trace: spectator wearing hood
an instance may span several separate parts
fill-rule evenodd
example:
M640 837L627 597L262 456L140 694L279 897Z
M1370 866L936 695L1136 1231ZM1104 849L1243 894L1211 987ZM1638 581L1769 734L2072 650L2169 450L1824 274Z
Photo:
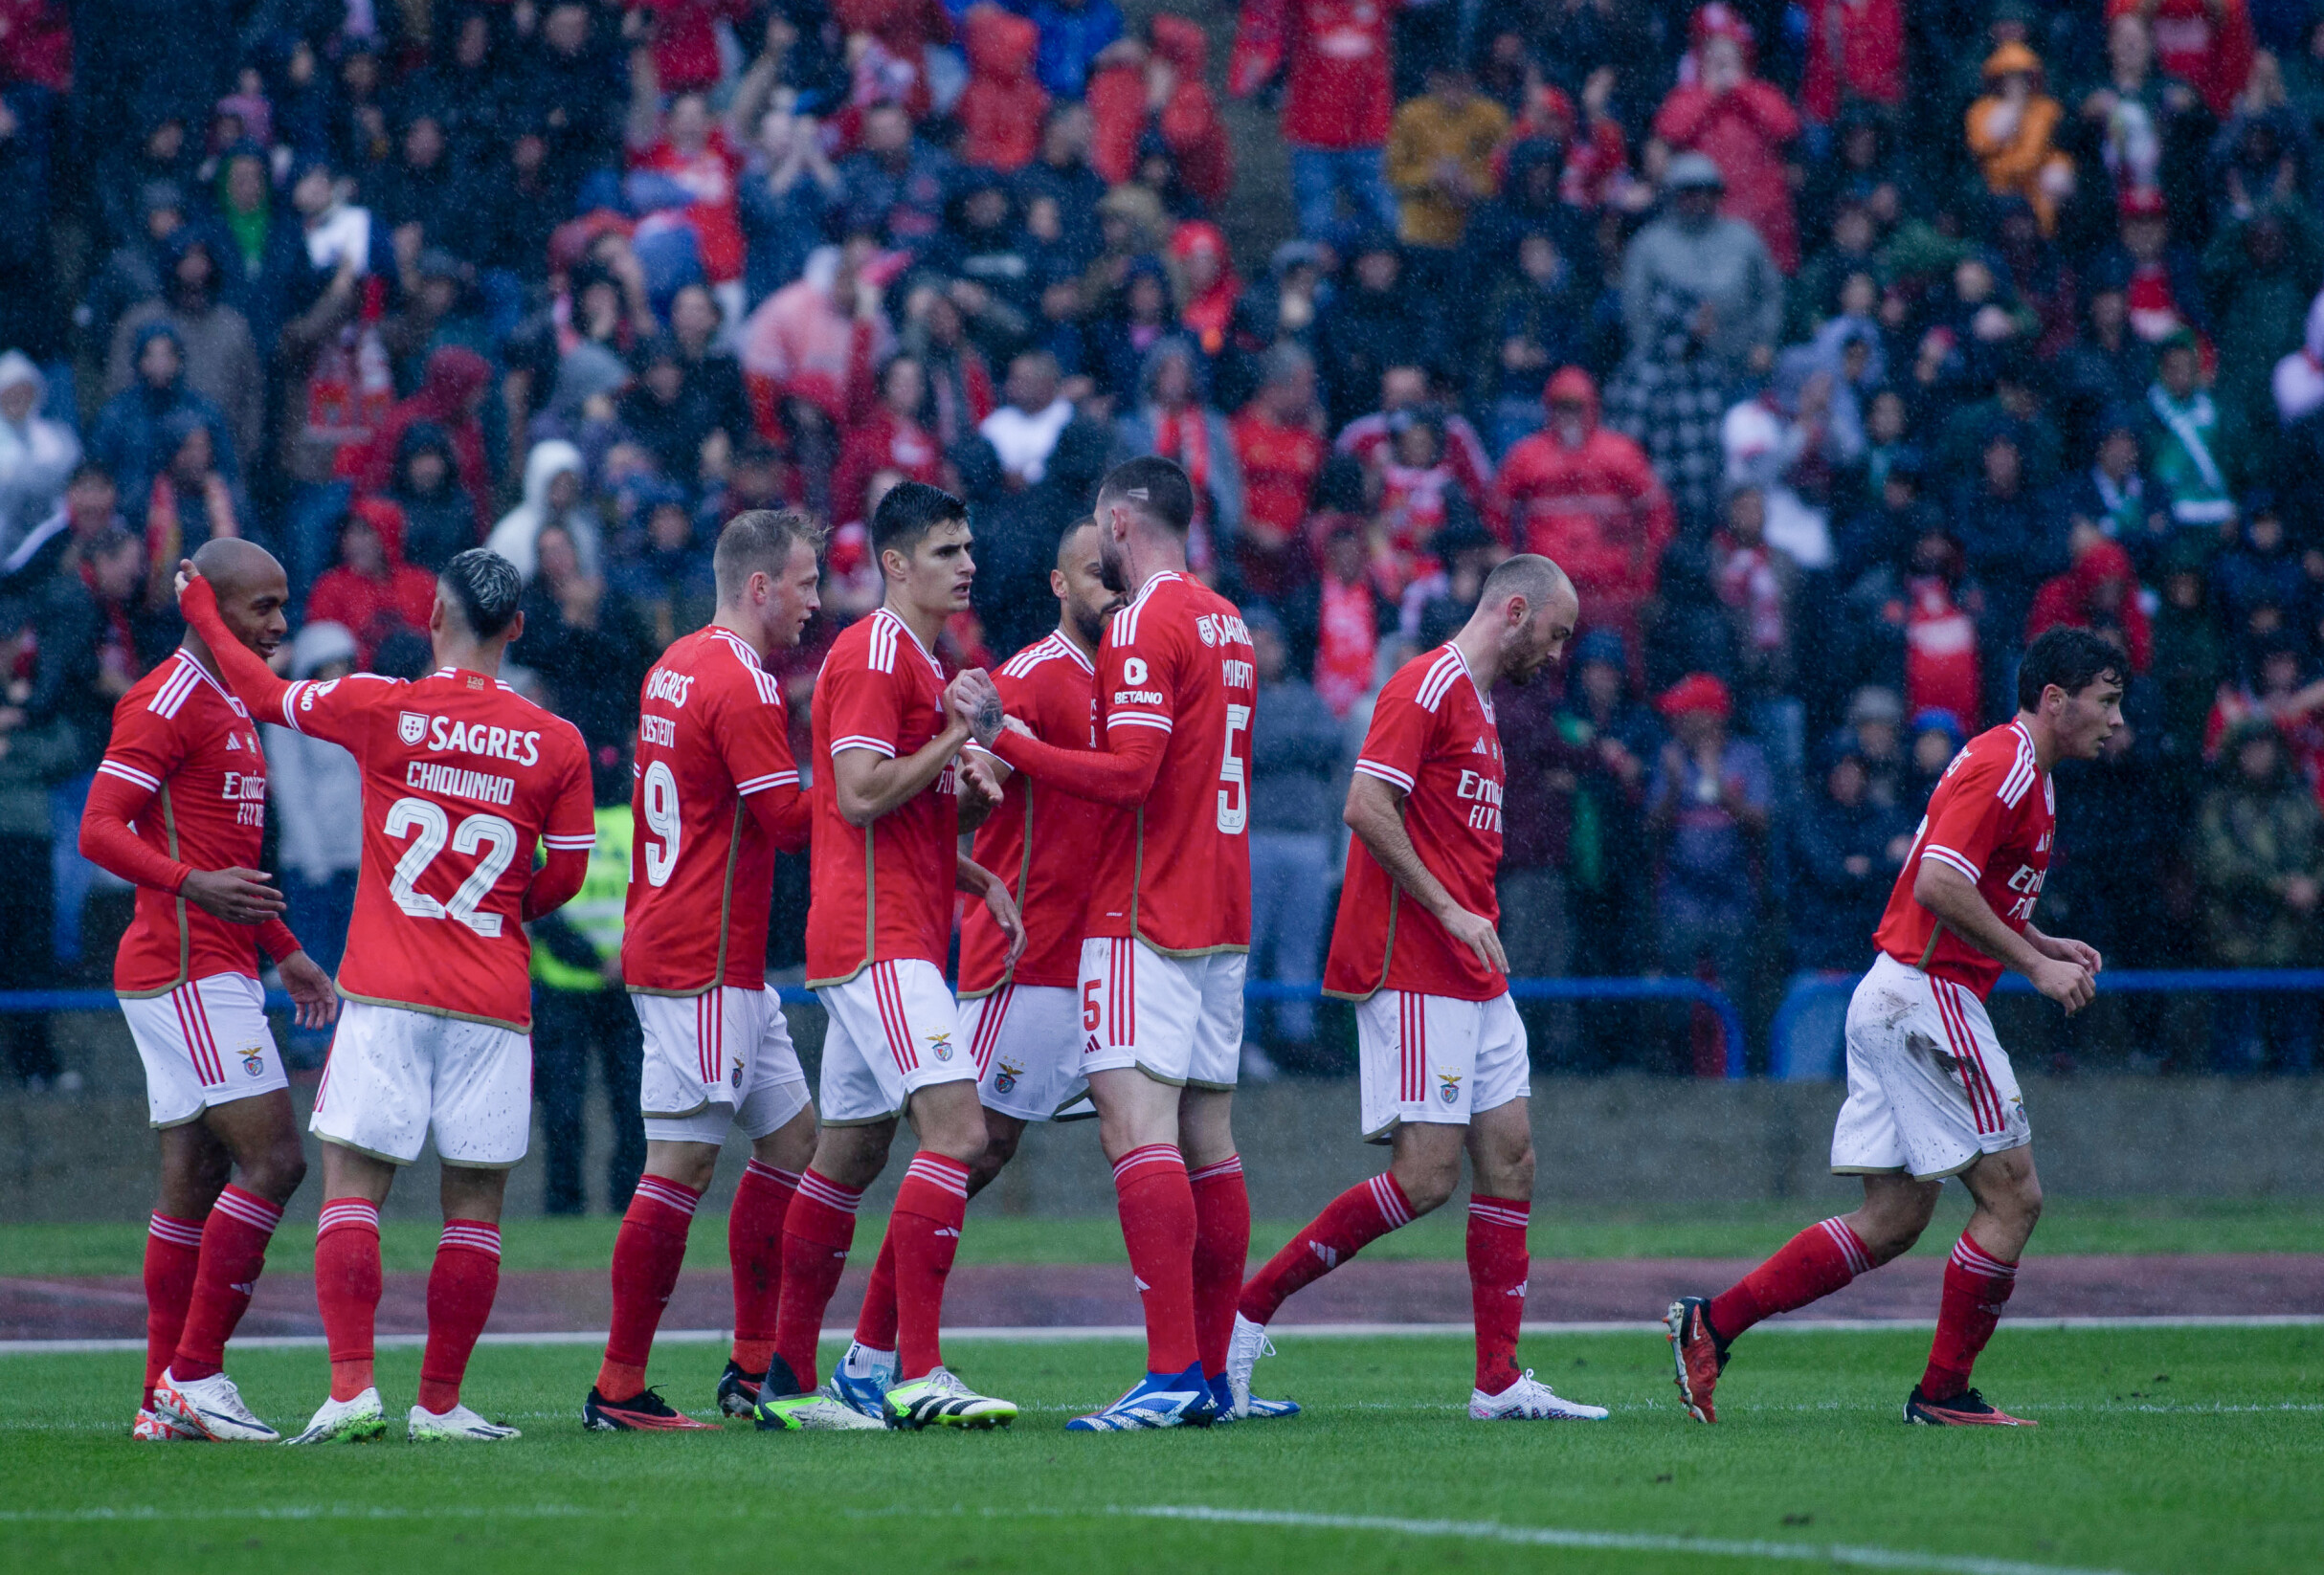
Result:
M1327 407L1336 426L1344 427L1366 411L1391 367L1434 365L1441 344L1436 317L1407 275L1401 250L1385 231L1362 233L1349 248L1350 263L1335 293L1318 314L1316 340L1317 360L1324 376Z
M1549 556L1567 571L1580 599L1582 628L1613 630L1634 649L1641 638L1640 613L1655 593L1657 566L1676 529L1674 507L1638 443L1600 425L1598 388L1582 368L1567 366L1546 384L1543 402L1549 417L1543 430L1516 444L1504 458L1498 481L1498 506L1522 550Z
M493 484L484 433L478 412L491 387L491 366L480 353L461 345L441 345L429 354L418 389L390 409L356 472L362 491L383 492L393 486L409 431L421 424L432 425L448 444L454 460L458 486L473 508L473 532L480 537L488 522Z
M635 540L617 561L612 576L612 589L625 600L645 626L654 651L665 649L673 640L708 623L718 601L712 561L714 542L704 540L682 493L671 486L639 488L633 502Z
M1170 152L1183 187L1205 206L1216 208L1233 185L1232 151L1218 104L1207 84L1208 36L1199 24L1184 16L1160 11L1147 22L1143 39L1125 39L1108 48L1089 81L1087 101L1093 131L1089 164L1111 185L1130 180L1149 139Z
M636 725L637 690L652 657L651 634L624 595L612 589L600 573L583 567L575 540L563 526L544 526L536 542L537 572L532 576L524 602L525 632L510 648L510 659L534 672L547 685L554 710L573 722L592 747L625 743Z
M553 523L565 529L572 542L585 575L597 576L603 560L601 532L586 496L587 477L580 450L570 442L554 438L534 445L525 460L521 501L498 521L485 542L486 547L510 561L528 584L538 567L537 542L541 531Z
M270 722L262 726L272 812L279 834L287 919L308 952L326 972L335 972L343 957L363 850L362 769L346 748ZM324 681L344 677L357 669L359 642L347 626L328 620L306 621L290 646L290 678Z
M125 499L142 499L171 451L165 441L164 429L171 415L187 414L211 429L217 469L231 481L238 478L237 450L231 426L220 407L187 382L185 344L169 322L147 322L132 337L128 353L133 378L101 408L91 435L90 454L113 476Z
M1088 337L1089 368L1099 390L1125 407L1134 400L1141 367L1155 346L1175 333L1174 281L1159 259L1147 255L1129 263L1115 309L1098 320Z
M2212 316L2217 362L2212 392L2241 431L2263 441L2273 435L2272 382L2277 365L2304 348L2304 318L2324 278L2324 235L2308 205L2296 200L2270 199L2219 224L2200 264ZM2265 469L2265 455L2254 468Z
M1279 344L1265 353L1260 391L1230 423L1230 433L1245 491L1244 521L1235 557L1238 578L1248 594L1277 604L1312 574L1304 526L1314 487L1330 449L1323 435L1314 360L1295 344Z
M90 333L99 344L110 345L115 325L132 309L160 298L168 267L167 255L173 238L185 232L190 218L186 189L175 181L149 181L139 190L134 225L114 243L98 271L83 304Z
M2073 192L2072 158L2055 144L2064 111L2058 101L2042 90L2042 59L2024 44L2012 42L1994 50L1982 66L1986 93L1970 106L1965 121L1966 145L1992 195L2020 197L2032 207L2045 235L2055 232L2058 206Z
M635 378L616 402L617 416L624 430L650 453L660 475L689 490L698 487L703 476L704 444L717 430L705 392L694 383L673 339L658 334L641 344L630 358Z
M2153 663L2153 643L2151 627L2134 568L2124 547L2091 529L2082 529L2072 535L2073 563L2066 572L2044 583L2035 596L2024 634L2028 642L2048 629L2064 626L2089 629L2113 641L2128 654L2134 677L2145 675Z
M2240 539L2222 552L2212 566L2212 590L2230 628L2246 629L2259 610L2269 606L2288 612L2309 600L2309 578L2302 552L2289 538L2282 510L2270 495L2248 495Z
M944 291L963 315L968 330L990 360L1004 362L1032 338L1039 315L1039 291L1031 243L1023 229L1011 186L999 175L988 169L965 169L947 207L947 228L921 255L929 274L945 278Z
M405 428L395 447L393 469L385 497L403 512L407 524L406 560L432 573L439 573L453 556L478 544L481 539L475 501L460 477L455 446L444 429L430 421L416 421Z
M2162 71L2193 87L2215 118L2227 118L2250 73L2256 46L2251 18L2245 0L2108 0L2106 11L2110 20L2129 13L2146 16L2152 23L2156 59Z
M1282 73L1285 78L1281 125L1291 151L1292 190L1302 238L1329 241L1340 228L1339 207L1344 198L1357 224L1392 228L1398 222L1395 199L1383 177L1382 159L1395 102L1391 64L1391 9L1371 0L1247 0L1241 10L1228 77L1229 92L1247 98Z
M1739 218L1721 216L1718 204L1727 183L1718 164L1705 154L1688 152L1671 158L1665 177L1665 211L1638 232L1624 255L1621 284L1623 313L1632 350L1666 356L1667 330L1657 304L1667 299L1674 307L1692 352L1707 352L1724 375L1733 376L1747 367L1770 368L1780 331L1784 294L1783 279L1759 232Z
M945 474L943 447L922 422L930 392L924 366L909 354L892 356L878 376L875 398L860 400L852 410L831 483L835 510L849 519L869 518L868 511L859 515L871 477L881 471L892 471L908 479L939 486Z
M48 390L45 377L23 352L11 349L0 355L0 559L13 553L22 541L58 510L68 482L82 458L81 443L71 426L42 413Z
M2195 852L2204 927L2213 965L2228 968L2313 966L2319 898L2324 894L2324 824L2314 792L2293 768L2281 738L2265 718L2238 722L2224 737L2218 778L2200 802ZM2218 1001L2213 1057L2215 1070L2246 1073L2262 1071L2272 1048L2279 1071L2310 1071L2314 1054L2315 1017L2313 998L2288 996L2281 1003L2243 994Z
M1799 115L1777 88L1752 76L1752 30L1724 6L1707 6L1697 11L1692 25L1699 79L1675 87L1653 118L1654 135L1670 147L1705 153L1716 166L1724 181L1724 212L1754 227L1776 264L1786 275L1798 269L1799 259L1796 221L1783 151L1800 133Z
M1903 107L1907 87L1904 5L1898 0L1824 0L1808 11L1805 58L1799 87L1799 105L1808 121L1826 128L1840 119L1845 104L1860 103L1893 111Z
M361 499L353 502L339 523L335 565L318 577L303 612L305 622L327 621L343 625L355 636L358 669L369 671L382 644L400 632L425 636L435 603L436 576L404 561L403 553L405 523L400 509L381 499Z
M0 923L7 924L8 944L0 961L0 989L54 989L57 983L53 939L56 844L51 795L82 768L85 743L64 716L32 708L38 668L44 658L33 603L11 597L0 603ZM13 1013L0 1031L7 1046L8 1067L17 1080L36 1086L60 1076L45 1013Z
M218 297L243 316L255 344L271 347L282 322L308 290L312 269L302 243L299 224L281 211L273 183L272 167L265 147L247 142L231 146L220 157L212 193L220 237Z
M1790 912L1794 965L1799 969L1853 973L1864 966L1870 941L1911 843L1918 810L1896 802L1884 806L1871 798L1866 763L1844 744L1828 760L1818 791L1789 824L1790 868L1795 878Z
M970 7L961 24L970 77L951 113L963 131L961 157L966 164L1007 175L1030 164L1039 149L1041 122L1050 100L1032 72L1039 36L1036 25L989 2Z

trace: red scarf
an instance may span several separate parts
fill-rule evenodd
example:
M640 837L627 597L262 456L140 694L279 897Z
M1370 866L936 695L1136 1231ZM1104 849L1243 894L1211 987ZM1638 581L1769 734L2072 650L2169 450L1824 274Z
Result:
M1154 418L1154 454L1176 461L1187 474L1195 498L1195 516L1189 543L1189 566L1199 570L1211 565L1209 472L1210 466L1209 433L1204 408L1194 404L1177 410L1157 407Z
M1372 590L1363 580L1345 586L1328 574L1320 582L1317 649L1313 686L1334 715L1343 719L1370 690L1375 668L1378 634Z

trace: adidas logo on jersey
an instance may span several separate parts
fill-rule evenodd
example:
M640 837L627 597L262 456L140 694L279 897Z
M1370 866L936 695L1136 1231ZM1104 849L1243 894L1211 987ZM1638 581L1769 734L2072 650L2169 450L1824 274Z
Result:
M1480 737L1474 741L1472 747L1472 754L1488 754L1484 739Z
M229 733L228 738L227 750L232 751L239 751L242 747L239 736Z

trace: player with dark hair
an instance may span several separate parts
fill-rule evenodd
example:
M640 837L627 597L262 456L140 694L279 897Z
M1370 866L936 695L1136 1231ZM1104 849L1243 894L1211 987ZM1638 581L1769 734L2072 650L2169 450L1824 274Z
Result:
M1105 1431L1206 1424L1226 1409L1226 1352L1248 1248L1249 1208L1230 1121L1242 1036L1243 984L1250 934L1248 797L1251 717L1258 691L1250 634L1235 607L1188 574L1186 551L1195 500L1186 474L1171 460L1148 456L1117 466L1101 483L1094 509L1106 581L1132 599L1110 619L1097 659L1101 747L1090 751L1039 741L1022 724L1006 728L993 747L1003 763L1042 784L1133 814L1131 833L1108 840L1091 869L1079 971L1083 1059L1114 1177L1126 1244L1144 1304L1149 1348L1146 1376L1105 1409L1068 1423L1069 1430Z
M820 528L796 510L739 514L720 534L712 559L719 601L709 625L672 643L642 680L633 792L634 857L624 921L622 972L642 1030L646 1165L616 1238L611 1268L613 1305L604 1361L583 1407L584 1426L600 1431L690 1431L709 1428L671 1407L643 1382L655 1332L682 1263L691 1222L730 1127L749 1138L752 1151L727 1217L735 1307L734 1342L715 1397L722 1413L746 1416L760 1398L772 1356L784 1219L815 1143L816 1117L777 994L764 980L775 854L807 848L810 815L791 749L782 686L763 663L775 651L793 649L818 604ZM796 1412L795 1425L877 1427L843 1405ZM774 1394L795 1389L789 1373L776 1373Z
M2020 973L2070 1014L2089 1003L2103 960L2088 943L2044 934L2030 921L2049 865L2056 817L2052 771L2059 760L2094 758L2121 721L2128 661L2116 647L2085 629L2054 628L2027 649L2017 678L2019 715L1969 742L1940 777L1873 939L1879 954L1852 997L1846 1026L1848 1096L1835 1124L1831 1169L1863 1177L1865 1203L1854 1212L1809 1227L1719 1298L1682 1297L1666 1313L1677 1385L1689 1414L1714 1422L1714 1390L1733 1340L1762 1319L1807 1305L1911 1248L1930 1222L1945 1178L1959 1176L1976 1205L1945 1270L1938 1323L1928 1366L1903 1407L1906 1422L1940 1426L2035 1426L1989 1405L1969 1383L1974 1364L1997 1324L2043 1203L2026 1113L2008 1057L1996 1037L1984 1002L2004 967Z
M309 1126L324 1142L324 1196L316 1247L317 1297L329 1348L332 1393L296 1443L378 1438L387 1425L373 1375L373 1325L382 1285L377 1209L432 1132L440 1162L444 1228L427 1289L429 1333L407 1431L412 1439L495 1441L518 1436L459 1403L460 1383L497 1290L504 1182L528 1146L531 1097L529 943L524 924L562 905L581 887L595 832L589 754L574 727L519 697L497 677L508 644L523 632L522 581L509 562L480 547L458 554L443 568L428 624L436 670L413 683L369 675L284 683L223 624L207 554L240 543L214 542L180 572L179 602L189 623L217 655L227 685L257 717L347 747L363 772L363 859L338 988L346 1003Z
M1578 617L1578 597L1565 573L1546 556L1509 557L1486 577L1476 610L1450 641L1405 663L1380 690L1350 786L1343 818L1353 832L1323 987L1356 1004L1363 1138L1392 1146L1388 1171L1345 1191L1291 1240L1242 1289L1226 1367L1234 1406L1249 1409L1252 1367L1270 1348L1265 1330L1283 1301L1382 1235L1444 1204L1459 1185L1464 1149L1474 1177L1465 1236L1476 1336L1476 1375L1467 1411L1475 1420L1604 1419L1606 1409L1563 1400L1515 1362L1529 1264L1526 1239L1534 1169L1527 1034L1509 996L1494 884L1502 849L1503 752L1490 695L1501 679L1523 685L1561 654Z
M279 1435L250 1412L221 1366L225 1345L248 1303L281 1209L306 1171L282 1064L264 1015L258 953L276 962L302 1026L322 1027L338 1011L330 982L280 920L284 899L257 865L264 830L267 767L249 711L222 686L218 661L199 632L190 632L179 650L128 690L115 707L110 739L92 784L78 839L84 856L136 887L134 917L115 957L114 985L145 1072L150 1121L160 1135L160 1182L145 1250L148 1353L134 1438L272 1441ZM221 539L203 549L228 638L263 660L285 633L285 571L268 552L239 539Z
M886 587L883 606L842 632L823 664L813 699L813 842L807 974L828 1014L818 1093L823 1125L786 1217L774 1353L800 1387L813 1389L820 1321L845 1261L862 1191L883 1169L900 1116L908 1114L920 1143L892 1205L887 1235L897 1311L893 1357L856 1342L829 1396L763 1394L756 1415L769 1428L809 1425L801 1410L852 1396L890 1426L991 1428L1015 1420L1016 1405L973 1392L944 1365L938 1334L944 1291L963 1224L970 1170L986 1146L972 1062L944 976L956 889L978 897L1017 954L1025 940L1007 884L958 853L962 779L974 779L978 811L999 796L986 769L956 758L972 734L997 732L1002 708L985 674L970 669L948 683L931 649L947 618L968 606L974 569L966 506L924 482L904 481L875 510L869 537Z

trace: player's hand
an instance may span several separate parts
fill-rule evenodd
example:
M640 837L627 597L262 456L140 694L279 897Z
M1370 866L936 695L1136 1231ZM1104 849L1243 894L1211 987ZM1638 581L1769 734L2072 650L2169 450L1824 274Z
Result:
M947 691L948 707L958 721L969 728L977 744L990 748L1002 729L1005 718L999 692L982 669L968 669L958 675Z
M964 754L959 767L960 808L963 815L987 813L1000 803L1003 788L994 770L991 757L983 754Z
M213 872L194 871L187 878L179 894L213 917L235 923L255 924L280 916L286 904L280 892L267 883L273 878L267 873L238 866Z
M995 877L987 884L984 897L988 910L1010 943L1004 967L1013 967L1025 950L1028 938L1017 906L1006 886L999 878Z
M294 1021L300 1028L321 1028L334 1021L339 1011L339 998L332 981L304 951L301 950L282 960L278 966L284 988L294 1003Z
M2055 953L2061 960L2078 964L2094 977L2102 970L2103 961L2097 949L2082 941L2050 936L2051 944L2057 949Z
M175 597L181 602L191 581L199 577L199 572L190 559L180 559L174 584Z
M1032 740L1037 737L1027 723L1013 715L1005 715L1003 721L1003 730L1012 731Z
M2058 1003L2070 1014L2088 1005L2094 996L2094 985L2090 971L2082 963L2052 959L2045 959L2032 970L2029 979L2043 995Z
M1455 943L1467 945L1489 970L1505 975L1509 971L1507 957L1493 923L1480 915L1457 906L1441 921Z

